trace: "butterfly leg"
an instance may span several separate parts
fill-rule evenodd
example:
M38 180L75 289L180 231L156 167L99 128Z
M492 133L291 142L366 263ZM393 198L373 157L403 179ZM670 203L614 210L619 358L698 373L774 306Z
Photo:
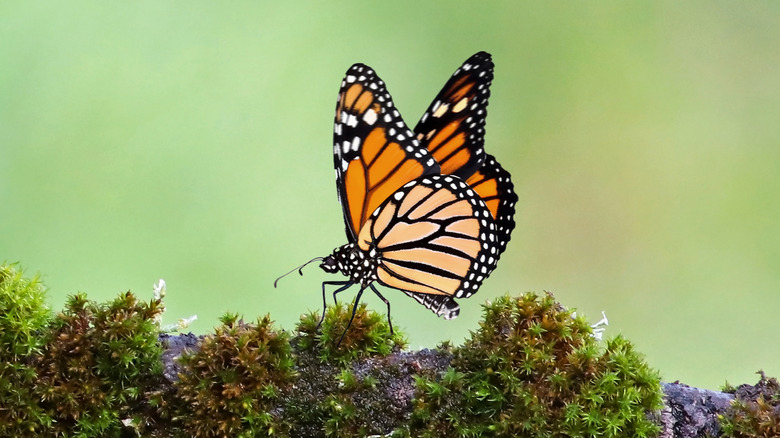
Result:
M327 306L326 301L326 291L325 289L326 285L330 285L341 286L333 292L334 299L334 303L336 298L336 294L345 290L352 286L354 283L347 281L331 281L329 282L323 282L322 285L323 309L322 316L316 328L318 331L324 320Z
M338 342L337 347L341 344L354 319L359 302L362 294L366 287L362 285L356 296L353 306L352 314L347 326L341 337Z
M393 335L393 328L392 323L390 317L390 304L388 300L377 290L375 286L374 286L372 282L369 286L374 293L386 304L387 308L387 318L390 329L390 334Z

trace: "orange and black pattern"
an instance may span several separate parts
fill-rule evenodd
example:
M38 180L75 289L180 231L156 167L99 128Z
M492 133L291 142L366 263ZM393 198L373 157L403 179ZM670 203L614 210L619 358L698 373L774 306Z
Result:
M502 168L491 154L486 154L484 162L478 171L473 174L466 182L479 196L485 204L495 221L495 227L496 241L498 245L498 251L495 255L495 260L497 261L509 242L511 233L515 226L514 217L517 196L514 192L509 173ZM459 313L459 306L451 296L441 295L433 295L404 291L408 295L413 298L438 315L448 319L456 318Z
M499 245L499 255L504 252L511 237L511 233L515 226L514 217L517 198L508 172L504 170L492 155L486 153L485 160L480 169L469 177L466 182L480 197L486 204L497 225L497 241Z
M468 59L454 73L433 101L414 129L415 135L434 157L440 165L442 174L455 175L465 180L479 168L484 160L484 132L488 101L490 94L489 87L493 79L493 71L494 65L489 54L485 52L479 52Z
M490 213L485 205L466 183L455 177L447 175L437 175L410 182L372 214L359 236L357 245L365 251L374 248L382 256L378 258L377 278L380 283L393 288L420 294L453 296L466 298L476 292L483 279L494 269L498 254L496 246L495 227Z
M389 307L389 303L375 287L375 283L402 291L447 320L456 317L460 311L455 299L473 295L494 269L510 238L514 225L514 210L517 199L509 175L484 148L484 130L489 87L493 78L493 64L489 54L480 51L463 63L444 86L412 132L403 121L382 81L370 67L356 63L346 72L337 101L334 129L334 161L339 199L343 210L348 242L323 260L320 266L327 272L341 272L348 280L323 283L323 302L325 298L325 285L339 286L334 295L355 284L360 286L355 305L366 288L371 288Z
M438 164L419 143L403 121L384 85L371 68L361 64L355 64L347 72L342 84L337 103L334 128L334 159L339 197L343 208L348 238L355 239L358 233L370 214L387 198L406 183L424 175L438 174L440 169Z

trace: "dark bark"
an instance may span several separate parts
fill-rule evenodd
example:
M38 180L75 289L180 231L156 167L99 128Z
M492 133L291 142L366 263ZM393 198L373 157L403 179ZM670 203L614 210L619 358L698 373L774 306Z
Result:
M665 406L661 414L661 421L663 428L660 438L671 438L716 437L720 435L720 428L718 418L719 414L725 414L735 396L730 394L692 387L676 382L674 383L662 383Z

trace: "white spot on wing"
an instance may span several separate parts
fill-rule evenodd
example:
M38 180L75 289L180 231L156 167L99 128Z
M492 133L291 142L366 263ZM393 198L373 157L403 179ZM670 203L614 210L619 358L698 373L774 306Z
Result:
M367 124L372 125L377 121L378 116L376 112L372 109L368 109L370 110L367 110L363 117L363 119Z

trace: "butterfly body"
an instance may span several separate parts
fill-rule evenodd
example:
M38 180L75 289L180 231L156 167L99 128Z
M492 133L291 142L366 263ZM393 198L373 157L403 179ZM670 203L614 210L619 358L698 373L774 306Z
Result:
M368 251L363 250L353 243L348 243L334 250L332 254L324 258L320 266L325 272L332 273L340 273L349 278L353 284L359 284L363 287L367 286L372 282L377 280L376 272L380 261L377 257L376 249L372 248Z

